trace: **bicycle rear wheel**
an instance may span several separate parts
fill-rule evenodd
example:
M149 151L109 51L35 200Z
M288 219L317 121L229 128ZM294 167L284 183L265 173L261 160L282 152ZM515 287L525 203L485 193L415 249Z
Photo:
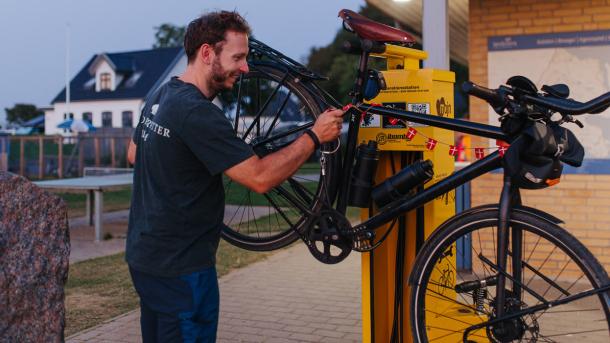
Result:
M316 206L322 196L332 199L333 195L327 186L333 184L331 179L334 174L336 161L334 155L326 155L325 177L321 177L321 170L318 151L292 177L266 194L258 194L231 180L225 176L225 226L222 231L222 237L231 244L248 250L263 251L273 250L286 246L299 238L299 232L305 221L307 211ZM279 150L299 138L322 110L318 98L307 81L303 81L286 71L279 65L250 63L250 72L240 79L232 91L223 93L220 97L228 119L232 122L237 135L253 147L254 151L261 157ZM328 144L324 149L333 149L332 144Z
M410 280L411 288L411 325L413 334L417 342L462 342L464 331L470 326L495 318L495 304L496 288L493 282L494 276L498 274L490 263L496 264L498 212L496 208L476 208L447 222L437 229L422 249L418 257ZM515 268L511 262L514 248L510 237L507 273L525 286L513 291L514 284L508 278L506 288L507 304L505 308L508 314L549 301L561 299L573 294L607 285L609 281L605 270L588 250L564 229L530 212L526 209L511 212L510 229L522 229L521 247L521 268ZM610 291L592 296L506 321L500 325L474 330L468 336L468 340L474 342L609 342ZM479 285L465 292L466 282L486 280L487 285ZM517 271L520 269L522 274L519 279Z

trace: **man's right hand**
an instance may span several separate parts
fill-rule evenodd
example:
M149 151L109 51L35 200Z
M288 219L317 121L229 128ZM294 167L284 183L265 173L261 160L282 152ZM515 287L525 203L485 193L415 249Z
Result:
M337 139L341 133L343 118L344 111L340 109L329 109L319 115L312 128L312 130L316 135L321 143L331 142Z

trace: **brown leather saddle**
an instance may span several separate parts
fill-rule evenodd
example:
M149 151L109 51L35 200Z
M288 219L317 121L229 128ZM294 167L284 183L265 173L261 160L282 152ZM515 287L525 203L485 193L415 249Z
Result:
M409 34L401 30L376 22L350 10L342 9L338 16L343 19L345 25L357 34L361 38L381 43L390 43L411 44L415 43L415 39Z

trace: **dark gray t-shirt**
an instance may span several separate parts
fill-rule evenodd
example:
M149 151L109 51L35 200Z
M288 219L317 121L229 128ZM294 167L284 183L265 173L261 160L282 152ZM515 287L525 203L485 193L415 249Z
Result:
M222 172L252 156L253 152L249 145L237 137L229 121L221 110L209 101L195 86L173 78L147 99L133 137L137 146L132 199L126 249L126 259L131 268L158 276L177 276L187 274L214 265L224 214L224 193L222 179Z

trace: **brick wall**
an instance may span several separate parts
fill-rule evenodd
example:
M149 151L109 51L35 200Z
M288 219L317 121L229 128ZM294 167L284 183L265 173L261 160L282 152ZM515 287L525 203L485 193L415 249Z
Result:
M469 61L470 79L476 83L493 87L499 85L488 85L487 72L487 38L491 36L517 34L530 34L610 29L610 0L576 0L560 1L544 0L540 1L522 0L471 0L469 10ZM531 191L523 191L523 202L527 205L541 209L557 216L566 222L565 227L592 251L609 272L610 270L610 175L564 175L560 184L545 190ZM502 176L498 174L484 176L472 183L472 206L498 202ZM471 120L484 123L488 122L488 105L482 101L470 96L470 106ZM486 146L487 140L473 139L474 146Z

